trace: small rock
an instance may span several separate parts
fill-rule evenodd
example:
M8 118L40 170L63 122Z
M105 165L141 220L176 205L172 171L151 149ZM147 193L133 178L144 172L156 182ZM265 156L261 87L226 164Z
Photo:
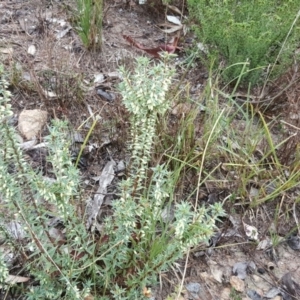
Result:
M117 165L117 173L121 173L125 171L126 168L125 163L123 160L120 160Z
M300 237L297 235L293 235L291 236L287 239L287 243L291 249L298 251L300 250Z
M265 294L265 298L270 299L275 299L277 295L278 296L281 293L280 289L276 288L277 287L273 287Z
M244 280L247 276L247 272L251 272L255 270L256 268L256 266L254 262L252 261L248 262L240 262L236 263L233 267L233 274L240 278L240 279Z
M266 270L263 268L258 268L257 271L259 274L265 274Z
M97 73L99 74L94 74L94 83L99 84L103 82L104 80L105 82L105 78L103 73Z
M27 53L33 56L35 56L36 52L36 48L35 45L30 45L28 48L27 52L29 52Z
M210 267L211 271L213 277L217 282L222 283L223 273L223 271L221 270L219 266L212 266Z
M257 250L264 250L271 246L271 239L267 237L265 238L259 242L257 246Z
M7 224L4 225L7 231L12 238L16 240L22 240L26 237L26 233L24 229L25 227L24 225L16 221L12 221Z
M18 123L19 123L18 127L23 136L28 140L29 140L37 136L40 131L45 124L47 120L47 113L48 112L37 109L33 109L35 110L23 110L20 114Z
M200 292L201 286L199 283L189 283L185 286L187 290L188 291L192 293L196 293L196 294Z
M254 274L253 273L252 278L254 281L255 282L260 282L261 281L261 277Z
M247 293L247 295L250 299L255 300L261 300L263 299L259 293L258 293L254 290L248 290Z
M201 299L199 295L201 292L201 285L198 283L188 283L185 287L188 292L189 292L193 299L199 300Z
M115 98L113 94L111 93L109 93L101 89L97 89L97 94L109 102L112 102Z
M230 281L231 286L237 291L240 292L244 292L245 288L245 284L243 280L242 280L236 276L231 276Z
M111 72L107 73L107 76L113 78L122 79L122 76L119 72L115 71L113 72Z
M230 288L224 288L221 293L220 295L220 299L223 300L230 300L230 296L231 292Z

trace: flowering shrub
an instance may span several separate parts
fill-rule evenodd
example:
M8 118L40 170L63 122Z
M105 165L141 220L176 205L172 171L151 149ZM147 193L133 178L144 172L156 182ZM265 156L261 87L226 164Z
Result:
M3 78L0 84L0 112L0 139L2 144L0 150L0 194L4 210L10 211L10 217L24 226L24 239L27 243L23 254L30 252L31 259L24 261L24 269L40 283L29 288L26 294L28 299L81 299L92 293L104 299L147 299L143 289L156 283L159 272L166 270L191 247L208 240L213 233L216 219L224 213L220 204L209 207L194 208L188 201L173 202L175 184L174 175L163 165L154 166L149 170L150 159L156 128L157 119L163 117L170 105L166 94L170 87L174 70L165 61L151 67L149 59L138 58L135 71L132 75L122 68L123 82L119 85L125 106L131 114L131 139L128 144L132 154L129 170L129 176L120 183L120 197L113 202L113 215L104 220L103 228L98 238L87 231L81 216L77 211L80 178L77 169L72 165L67 140L67 123L55 120L50 128L50 133L46 140L49 149L48 162L52 165L55 181L49 181L31 169L24 159L13 127L8 123L7 118L12 114L9 103L10 94ZM55 217L64 225L64 239L59 243L51 237L47 216L48 212L40 203L41 199L56 208ZM0 280L4 282L9 270L4 263L0 263ZM19 245L23 241L11 239L11 243L18 249L24 249ZM13 171L8 170L13 163ZM5 234L5 226L0 227Z

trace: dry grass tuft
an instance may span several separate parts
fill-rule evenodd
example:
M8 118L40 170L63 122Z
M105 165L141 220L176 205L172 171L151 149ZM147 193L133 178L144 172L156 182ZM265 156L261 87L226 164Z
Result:
M298 160L299 156L300 128L300 101L299 97L300 91L300 71L297 66L292 68L291 68L284 74L270 85L268 94L268 98L272 100L268 104L260 105L260 110L264 111L264 114L271 119L277 119L279 122L277 128L284 136L288 141L281 146L278 152L278 156L280 159L282 164L294 167Z

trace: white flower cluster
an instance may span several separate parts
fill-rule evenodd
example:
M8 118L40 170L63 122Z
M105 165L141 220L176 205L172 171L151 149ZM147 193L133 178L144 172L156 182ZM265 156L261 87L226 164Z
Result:
M1 103L0 110L0 122L4 122L2 121L7 117L12 115L13 113L11 110L11 104L9 103L8 102L11 96L11 92L8 89L8 84L5 78L0 78L0 105ZM0 77L1 75L1 68L0 70Z
M166 100L166 94L170 86L172 78L174 73L174 69L163 63L151 67L149 59L143 57L137 58L137 66L134 74L127 73L124 68L119 69L124 79L120 86L124 104L128 111L134 115L138 115L141 117L145 117L150 112L163 114L168 108L170 104Z
M66 122L57 120L53 120L53 126L49 128L51 134L45 139L48 145L50 154L47 158L48 162L52 165L56 181L53 183L44 179L41 174L34 172L23 157L16 135L14 128L7 122L7 118L12 115L11 106L9 102L11 94L7 89L8 85L6 81L0 77L0 140L1 145L0 150L0 194L7 203L14 201L23 201L29 195L27 200L29 199L37 204L38 199L43 199L55 205L61 214L61 217L69 215L73 213L69 202L76 194L79 183L79 175L78 171L71 161L68 144L64 142L68 139L68 126ZM0 66L0 75L1 77L1 64Z
M169 196L169 192L172 188L169 186L171 182L170 178L171 174L172 173L167 171L164 165L159 165L154 168L152 168L153 173L153 177L152 179L153 185L151 186L151 190L150 197L152 201L151 202L151 209L153 213L153 217L157 220L161 218L161 213L166 200Z
M129 73L122 67L120 71L124 80L122 82L119 87L123 98L124 105L131 114L131 144L130 149L132 152L132 163L131 165L132 173L136 175L137 180L136 189L140 189L145 179L147 167L150 158L153 140L155 135L157 115L163 115L170 106L170 101L165 100L167 92L170 87L174 69L162 62L156 65L151 66L149 58L143 57L139 57L137 61L135 72L133 74Z
M9 274L9 272L6 264L5 263L3 255L0 252L0 283L3 288L3 283L5 283L5 281L7 278Z

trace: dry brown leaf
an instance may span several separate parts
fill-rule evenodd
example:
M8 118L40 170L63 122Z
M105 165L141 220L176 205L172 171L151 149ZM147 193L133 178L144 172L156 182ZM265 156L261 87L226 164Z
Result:
M8 54L12 55L13 53L13 48L0 48L0 53L4 54Z
M182 15L182 13L176 6L170 5L167 4L167 6L168 8L176 13L179 13L177 14Z
M127 35L123 35L123 38L127 40L130 44L137 48L142 50L155 57L159 58L160 56L160 52L164 52L163 51L167 52L171 54L175 52L175 51L180 48L177 45L179 38L178 36L174 37L174 40L172 44L164 44L157 46L159 47L151 48L147 48L141 44L137 42L131 37Z
M5 283L10 284L14 284L19 283L26 282L30 280L30 278L26 277L19 276L15 275L8 275L8 276L5 281Z
M164 29L162 29L160 30L166 33L171 33L181 30L183 27L183 25L176 25L164 24L163 26L168 28ZM162 27L162 24L161 25Z
M181 22L177 17L169 15L167 15L167 20L171 23L175 24L176 25L180 25L182 26Z

